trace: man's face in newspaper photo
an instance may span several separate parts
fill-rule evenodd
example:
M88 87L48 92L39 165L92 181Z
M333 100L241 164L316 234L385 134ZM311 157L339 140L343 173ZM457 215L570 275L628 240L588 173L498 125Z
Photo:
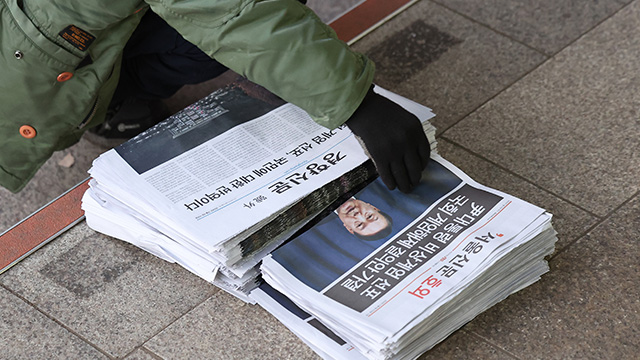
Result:
M376 234L390 226L389 220L375 207L372 205L363 201L352 198L347 201L340 206L337 211L338 216L347 230L352 234L355 234L364 237L372 236Z

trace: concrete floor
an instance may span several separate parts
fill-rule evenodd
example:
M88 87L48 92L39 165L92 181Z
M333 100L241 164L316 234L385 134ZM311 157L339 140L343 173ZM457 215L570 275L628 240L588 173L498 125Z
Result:
M355 44L354 48L369 55L377 64L376 83L435 109L440 153L480 182L522 198L550 210L559 234L558 248L550 260L551 271L542 280L486 311L421 358L432 359L637 359L640 348L640 158L640 0L611 0L589 1L561 0L514 1L504 0L422 0ZM265 311L238 301L177 266L162 261L120 241L97 234L81 223L7 272L0 276L0 359L114 359L313 359L317 356ZM6 229L84 178L93 158L106 149L84 142L54 156L22 193L14 195L0 189L0 229ZM351 8L356 2L309 1L328 20ZM76 159L71 168L57 164L68 153ZM210 83L185 91L190 96L208 91ZM178 108L184 99L172 99Z

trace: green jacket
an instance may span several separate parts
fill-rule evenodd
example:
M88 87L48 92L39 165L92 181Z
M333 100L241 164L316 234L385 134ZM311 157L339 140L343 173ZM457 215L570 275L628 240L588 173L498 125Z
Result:
M159 15L186 38L222 64L305 110L320 124L329 128L336 128L347 120L363 99L373 79L374 66L366 57L352 51L311 11L296 0L51 0L0 0L0 43L2 47L0 60L0 185L17 193L54 152L76 143L86 129L103 121L105 112L117 84L122 49L144 14L150 8Z

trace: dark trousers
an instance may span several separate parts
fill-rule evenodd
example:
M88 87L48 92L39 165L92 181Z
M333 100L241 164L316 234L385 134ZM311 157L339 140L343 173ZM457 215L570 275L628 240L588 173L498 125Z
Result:
M186 84L196 84L217 77L227 70L225 66L212 59L197 47L186 40L155 13L148 11L124 48L121 75L112 103L117 103L129 97L136 97L142 99L164 99L170 97Z

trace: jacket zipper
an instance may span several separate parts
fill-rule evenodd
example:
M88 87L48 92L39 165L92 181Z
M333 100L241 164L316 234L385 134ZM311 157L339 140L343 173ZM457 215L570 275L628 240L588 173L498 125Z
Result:
M84 128L93 118L95 115L97 111L99 100L99 98L97 97L90 112L83 120L78 126L77 128L80 129Z

